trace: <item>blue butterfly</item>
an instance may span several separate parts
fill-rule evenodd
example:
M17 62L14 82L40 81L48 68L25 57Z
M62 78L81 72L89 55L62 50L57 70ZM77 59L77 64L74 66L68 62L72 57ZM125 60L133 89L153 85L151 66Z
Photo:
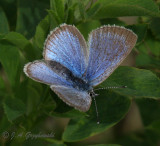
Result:
M89 35L88 43L87 44L84 38L76 27L71 25L63 24L58 27L52 31L48 36L44 44L44 49L43 54L44 60L37 60L33 62L26 64L24 68L24 71L27 76L36 81L50 85L50 87L64 102L73 107L81 111L85 112L89 110L94 92L93 91L93 87L94 87L101 83L110 76L113 71L115 70L131 51L135 45L137 40L137 35L130 30L123 27L115 26L103 26L91 32Z

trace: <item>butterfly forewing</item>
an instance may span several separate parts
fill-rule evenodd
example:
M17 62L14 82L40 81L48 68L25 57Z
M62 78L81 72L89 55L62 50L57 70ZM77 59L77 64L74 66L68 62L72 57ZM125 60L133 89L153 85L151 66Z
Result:
M73 72L73 74L79 77L81 77L85 70L86 70L88 59L88 52L86 43L83 37L76 27L69 25L64 24L52 31L48 37L47 38L45 42L43 55L45 60L52 60L56 61L60 63L66 67Z
M123 27L115 26L106 26L93 30L89 36L89 62L88 67L86 73L86 77L90 83L90 85L95 86L99 84L105 80L120 64L126 57L131 51L132 49L135 45L137 38L137 36L131 31Z
M62 85L71 86L71 83L68 82L63 78L57 74L49 67L48 66L43 60L38 60L33 62L32 62L25 65L24 70L25 74L32 79L36 81L50 85Z

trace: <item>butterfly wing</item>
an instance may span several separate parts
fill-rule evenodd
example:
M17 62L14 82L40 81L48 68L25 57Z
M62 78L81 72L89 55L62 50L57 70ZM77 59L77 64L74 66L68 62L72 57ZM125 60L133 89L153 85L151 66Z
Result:
M25 74L32 79L36 81L50 85L64 85L71 86L71 83L68 82L63 78L55 72L49 67L47 65L43 60L35 60L37 61L31 62L25 65L24 70Z
M72 80L67 80L68 76L68 74L70 74L69 70L60 64L58 62L57 65L54 61L54 68L50 68L47 64L47 63L42 60L39 60L32 62L25 65L24 70L25 74L32 79L36 81L50 85L51 85L51 89L66 103L71 106L74 107L79 110L84 112L88 111L89 108L91 104L91 98L88 93L87 91L83 91L75 88L74 89Z
M66 103L70 106L74 107L74 108L79 110L80 111L85 112L89 110L91 103L92 100L91 99L90 95L85 91L78 90L78 89L67 86L59 86L51 85L51 89Z
M89 81L92 86L95 86L99 84L104 81L107 77L109 77L111 73L115 70L126 57L131 51L134 46L135 46L137 38L136 34L135 34L130 30L123 27L115 26L106 26L99 28L91 32L89 36L89 61L88 65L87 70L85 73L86 77Z
M85 40L81 34L75 26L69 25L64 24L59 27L53 30L47 38L44 45L44 50L43 55L45 60L52 60L58 62L69 69L75 76L80 77L81 77L84 72L85 72L88 62L88 54L87 46Z

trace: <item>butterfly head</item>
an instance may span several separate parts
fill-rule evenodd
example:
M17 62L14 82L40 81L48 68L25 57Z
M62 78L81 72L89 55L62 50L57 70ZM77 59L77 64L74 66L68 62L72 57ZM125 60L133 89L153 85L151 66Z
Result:
M93 89L88 92L91 97L95 97L99 95L100 94L96 94Z

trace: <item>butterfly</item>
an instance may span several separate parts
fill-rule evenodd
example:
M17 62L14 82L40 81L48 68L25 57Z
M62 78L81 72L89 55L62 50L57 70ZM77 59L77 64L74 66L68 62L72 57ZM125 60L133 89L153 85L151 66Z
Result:
M108 78L111 74L121 63L131 51L135 45L137 40L137 35L130 30L123 27L112 25L114 26L106 25L108 26L103 26L94 30L89 34L88 43L87 43L82 35L76 27L72 25L63 24L51 31L44 43L43 58L45 58L41 60L37 60L29 63L24 66L24 73L30 78L36 81L49 85L50 87L58 96L61 99L67 104L83 112L85 112L89 110L92 100L92 96L94 96L93 88L101 83Z

